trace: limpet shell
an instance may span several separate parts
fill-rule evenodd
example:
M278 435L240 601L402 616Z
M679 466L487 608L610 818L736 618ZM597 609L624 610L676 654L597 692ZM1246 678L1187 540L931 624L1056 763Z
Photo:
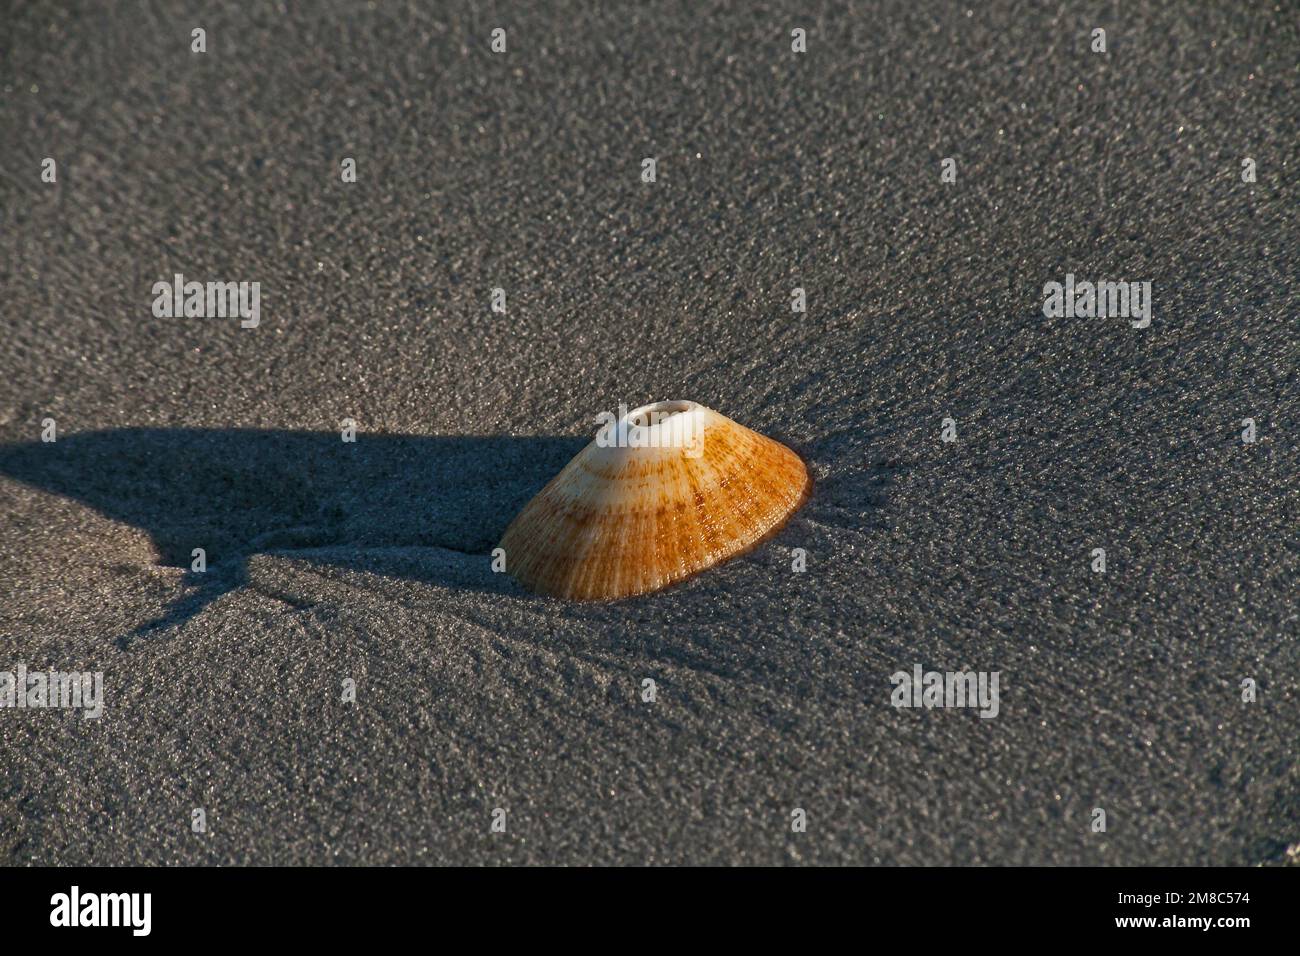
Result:
M802 460L791 450L702 405L684 400L645 405L616 420L612 414L596 439L574 457L519 513L501 539L506 569L531 591L570 600L611 600L658 590L751 548L783 525L809 495L812 481Z

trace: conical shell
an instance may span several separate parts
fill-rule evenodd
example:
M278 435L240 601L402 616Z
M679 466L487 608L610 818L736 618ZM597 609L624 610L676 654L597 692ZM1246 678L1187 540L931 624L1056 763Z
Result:
M507 570L532 591L556 597L580 600L615 599L657 590L744 551L780 527L808 496L811 481L803 461L789 449L695 402L664 402L636 409L617 421L611 416L599 435L526 505L506 531L501 542Z

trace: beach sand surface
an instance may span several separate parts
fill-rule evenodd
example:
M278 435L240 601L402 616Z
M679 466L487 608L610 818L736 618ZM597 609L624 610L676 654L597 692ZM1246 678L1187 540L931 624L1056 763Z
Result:
M1300 839L1300 545L1295 18L1280 7L1009 3L739 4L364 4L20 4L6 16L0 109L0 670L103 672L104 714L0 709L0 862L11 864L1251 864L1283 862ZM531 596L491 567L490 551L513 515L595 432L598 413L668 399L693 399L790 446L816 479L811 501L762 548L661 593L613 604L571 604ZM999 673L999 713L891 707L891 675L915 668ZM188 280L260 283L260 319L154 317L152 287L180 273ZM1076 279L1151 283L1152 320L1043 316L1044 284ZM807 29L808 53L791 53L791 29ZM1107 29L1108 53L1089 50L1093 28ZM206 29L206 54L190 52L193 28Z

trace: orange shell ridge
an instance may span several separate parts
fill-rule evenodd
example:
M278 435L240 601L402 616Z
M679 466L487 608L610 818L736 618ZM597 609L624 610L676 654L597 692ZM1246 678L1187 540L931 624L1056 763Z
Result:
M791 450L695 402L674 401L643 406L616 420L611 415L596 439L574 457L519 513L501 539L506 569L531 591L573 600L611 600L658 590L743 552L780 528L808 497L812 482L803 461Z

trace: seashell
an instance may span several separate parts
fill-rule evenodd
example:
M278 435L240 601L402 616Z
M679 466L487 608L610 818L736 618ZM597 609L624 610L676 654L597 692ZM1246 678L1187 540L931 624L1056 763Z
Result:
M695 402L675 401L642 406L617 419L607 412L600 434L521 510L502 537L506 568L527 588L546 595L573 600L609 600L658 590L751 548L779 528L806 501L812 482L803 461L791 450Z

